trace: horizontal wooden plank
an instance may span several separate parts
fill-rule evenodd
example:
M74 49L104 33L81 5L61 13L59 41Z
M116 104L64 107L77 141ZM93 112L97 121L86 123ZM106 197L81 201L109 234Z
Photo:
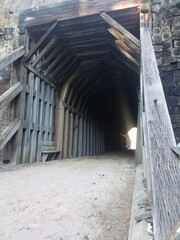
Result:
M9 124L1 134L0 139L0 149L1 151L4 147L14 135L18 130L20 128L21 122L19 119L16 119L13 123Z
M18 59L24 55L25 53L25 48L23 45L22 47L18 47L20 48L14 50L11 52L6 54L5 56L1 57L0 58L0 70L1 70Z
M140 47L140 40L138 39L133 35L126 29L117 22L107 14L105 12L101 12L103 13L100 13L101 17L111 26L117 30L127 38L131 41L137 46Z
M10 88L3 94L0 97L0 110L4 107L8 105L22 90L23 88L23 84L20 82L18 82L15 84Z

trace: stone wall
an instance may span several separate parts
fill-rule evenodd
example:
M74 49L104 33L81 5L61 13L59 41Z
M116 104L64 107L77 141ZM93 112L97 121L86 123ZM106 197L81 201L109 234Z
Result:
M177 142L180 142L180 1L178 0L153 0L151 5L152 15L152 36L154 47L162 81L167 102L173 126Z

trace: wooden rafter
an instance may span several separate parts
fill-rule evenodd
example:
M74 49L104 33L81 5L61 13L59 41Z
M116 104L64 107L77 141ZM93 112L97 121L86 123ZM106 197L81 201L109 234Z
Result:
M121 45L117 42L116 41L114 45L118 50L119 51L127 58L137 66L139 66L139 62L134 58L125 50L123 49Z
M44 42L47 38L52 32L54 30L58 23L56 20L50 27L43 35L36 44L30 51L26 56L25 58L25 62L27 62L39 48Z
M32 64L33 67L37 65L44 55L48 53L51 49L53 45L54 45L56 41L56 37L52 38L52 39L40 53Z
M140 40L138 39L133 35L126 29L122 26L116 21L107 14L104 12L100 13L101 16L109 25L117 30L127 38L138 47L140 47Z
M127 46L129 48L135 53L139 55L140 55L140 48L138 47L134 44L127 38L122 34L114 28L108 28L109 34L110 32L112 36L113 35L116 39L121 41L122 43L123 44Z

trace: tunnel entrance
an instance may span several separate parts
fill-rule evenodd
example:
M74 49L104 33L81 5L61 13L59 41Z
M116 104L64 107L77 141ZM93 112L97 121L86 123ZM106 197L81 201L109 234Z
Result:
M60 158L66 158L91 155L102 153L106 151L116 151L125 150L127 142L126 137L129 130L137 125L139 82L139 63L140 45L139 41L140 33L140 15L138 7L129 8L113 11L106 13L104 12L87 16L63 20L47 21L40 23L35 20L28 23L26 27L30 37L30 50L25 59L25 66L29 71L34 73L48 84L56 88L57 100L56 110L53 114L51 107L46 112L46 117L54 121L55 133L49 137L45 135L43 141L55 141Z

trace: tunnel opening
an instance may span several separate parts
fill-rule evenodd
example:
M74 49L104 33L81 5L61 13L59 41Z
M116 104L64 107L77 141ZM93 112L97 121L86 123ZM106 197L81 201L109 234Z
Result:
M117 10L106 13L97 14L52 22L41 23L32 21L26 27L30 36L30 42L38 46L38 42L46 33L46 38L38 49L36 56L32 56L31 51L25 62L29 62L42 78L55 85L58 91L58 109L55 116L56 127L55 136L55 140L60 152L60 158L67 158L92 155L102 153L108 151L123 151L127 149L127 134L130 129L137 126L139 82L139 56L140 52L138 44L131 41L131 35L138 39L140 38L140 16L138 7ZM123 33L118 31L115 24L121 24L127 32ZM26 64L27 69L30 66Z

